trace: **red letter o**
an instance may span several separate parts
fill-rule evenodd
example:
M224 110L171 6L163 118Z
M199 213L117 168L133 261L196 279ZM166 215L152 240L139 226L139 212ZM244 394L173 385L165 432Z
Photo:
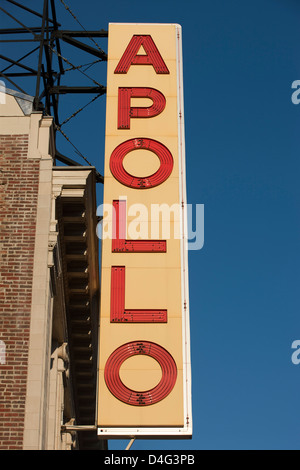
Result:
M171 152L161 143L149 138L136 138L125 141L115 148L110 157L110 169L113 175L121 184L136 189L146 189L157 186L165 181L171 174L173 167L173 158ZM160 161L160 166L158 170L150 176L142 177L136 177L128 173L123 166L123 161L126 155L130 152L139 149L143 149L151 151L157 155Z
M136 341L124 344L118 348L111 354L106 363L104 374L106 384L111 393L118 399L126 404L138 406L145 406L157 403L166 397L172 390L175 384L177 377L177 368L174 360L167 350L155 343L144 341ZM154 359L160 364L162 371L162 377L159 383L153 388L147 391L134 391L125 386L121 380L119 373L122 363L128 358L139 354L148 355Z

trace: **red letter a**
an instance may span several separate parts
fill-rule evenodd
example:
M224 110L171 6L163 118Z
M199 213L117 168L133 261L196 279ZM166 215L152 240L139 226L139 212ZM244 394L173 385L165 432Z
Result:
M118 64L116 68L114 73L119 74L126 74L128 71L131 65L152 65L154 68L157 74L169 74L169 71L154 42L150 35L134 35L131 40ZM142 45L146 53L145 55L138 55L139 50Z

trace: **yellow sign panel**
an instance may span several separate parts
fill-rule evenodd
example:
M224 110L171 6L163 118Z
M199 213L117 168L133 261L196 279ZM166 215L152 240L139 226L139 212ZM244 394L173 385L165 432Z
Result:
M181 27L174 24L109 24L105 162L102 233L101 297L98 402L98 436L105 438L133 436L140 437L192 437L190 359L186 208Z

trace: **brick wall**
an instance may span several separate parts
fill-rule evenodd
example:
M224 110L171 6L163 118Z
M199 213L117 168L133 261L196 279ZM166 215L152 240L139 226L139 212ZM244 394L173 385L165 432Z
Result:
M31 305L31 299L36 216L39 174L39 160L27 159L28 135L5 135L0 137L0 340L5 346L5 364L0 364L0 450L22 449L23 441L27 369Z

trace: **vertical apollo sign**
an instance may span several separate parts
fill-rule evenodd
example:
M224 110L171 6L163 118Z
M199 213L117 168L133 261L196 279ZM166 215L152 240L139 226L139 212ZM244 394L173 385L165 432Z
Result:
M188 282L185 165L181 37L181 26L173 24L109 24L106 131L102 243L100 332L98 403L98 436L106 439L130 436L143 437L192 437Z

